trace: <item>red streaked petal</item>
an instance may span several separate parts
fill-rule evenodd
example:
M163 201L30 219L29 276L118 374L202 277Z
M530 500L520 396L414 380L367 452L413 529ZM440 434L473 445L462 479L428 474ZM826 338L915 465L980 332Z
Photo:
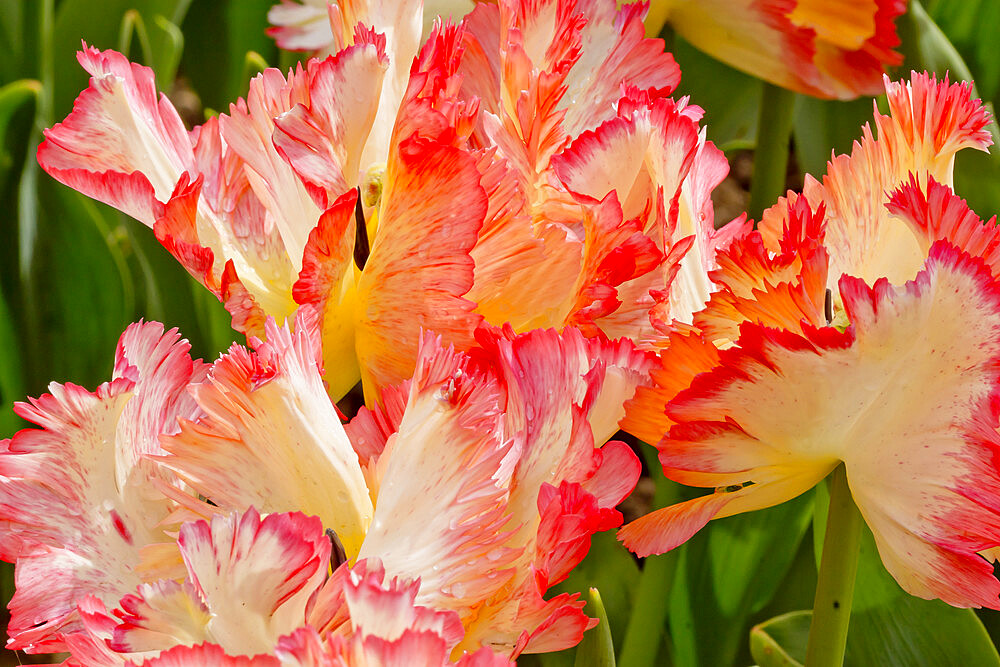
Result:
M122 622L116 629L112 646L118 650L142 651L162 649L175 644L210 641L235 654L249 655L272 652L280 637L304 625L308 600L326 578L331 546L318 519L297 513L271 514L262 519L253 508L241 515L215 516L210 523L201 521L185 524L181 529L178 541L188 572L188 580L183 584L168 580L142 586L136 595L122 600Z
M420 579L420 603L469 614L476 604L492 596L511 577L510 562L520 554L506 544L510 535L504 529L507 494L506 485L511 465L506 463L513 443L502 435L499 388L496 381L477 373L464 356L442 347L433 337L425 336L405 410L396 433L391 436L382 457L387 463L380 482L375 515L358 558L379 557L389 575Z
M89 87L77 99L72 113L62 122L45 132L46 140L39 148L38 159L43 168L56 179L85 194L106 203L151 226L162 210L162 202L166 201L180 175L195 165L192 143L177 112L164 95L158 98L152 70L129 62L125 57L114 51L101 51L84 45L84 50L78 53L78 61L92 76Z
M470 256L488 206L472 156L456 148L414 137L402 142L387 169L378 226L369 258L358 284L357 349L367 396L374 396L374 389L402 381L412 374L416 357L419 330L423 328L442 334L447 342L462 348L472 345L472 332L481 317L473 313L474 304L463 298L473 283L473 262Z
M691 382L698 374L709 371L719 363L719 350L697 332L677 332L670 332L664 350L660 351L659 362L650 372L652 383L638 386L633 398L625 403L625 415L620 424L622 429L650 444L656 444L663 438L673 423L666 413L666 405L681 391L689 386Z
M883 562L904 589L924 597L938 597L956 606L999 606L1000 585L977 554L1000 545L1000 476L991 462L997 447L997 381L1000 377L1000 290L984 263L941 241L932 246L924 270L912 281L896 288L883 278L871 287L854 278L841 278L841 294L852 327L842 334L832 329L804 328L804 336L744 323L736 347L721 352L719 367L698 377L666 407L669 417L677 422L658 447L666 475L681 482L712 487L749 484L722 500L705 499L701 510L728 514L758 508L762 497L770 504L800 492L843 460L855 499L876 537ZM655 545L655 536L644 535L641 543Z
M981 257L990 267L994 276L1000 276L1000 236L997 232L995 216L985 223L968 207L967 203L956 194L949 187L939 183L930 175L927 180L926 189L922 188L911 173L910 181L894 192L887 206L890 212L907 222L926 248L938 240L945 240L971 255Z
M871 283L884 276L897 285L909 279L918 271L927 251L911 229L889 213L886 207L891 192L909 180L912 172L923 184L929 176L940 183L951 184L954 153L963 148L986 149L991 139L984 128L990 117L979 101L970 99L970 84L950 84L925 74L912 73L908 82L885 82L891 115L874 114L879 138L865 125L861 141L855 143L850 155L835 156L828 165L828 171L821 184L808 176L803 192L814 210L824 204L826 212L825 242L830 256L829 288L834 289L841 275L854 275ZM784 216L765 216L762 232L771 239L780 236L774 228Z
M161 452L156 435L176 430L176 419L197 417L199 410L186 393L188 383L204 377L204 365L189 358L189 345L173 330L164 333L160 323L131 324L119 341L112 381L91 392L72 384L50 384L50 393L14 407L19 415L43 428L20 430L0 455L0 473L6 482L0 487L0 518L5 523L4 558L18 561L16 570L17 590L10 606L12 646L46 652L62 650L56 633L79 630L76 600L91 594L111 605L140 582L136 571L142 547L169 539L157 525L170 511L170 502L147 487L164 475L145 457Z
M252 505L264 511L300 510L320 517L326 526L336 531L351 557L356 554L372 516L372 506L358 459L346 436L335 409L327 396L316 360L318 353L314 324L300 316L295 333L267 322L268 342L256 341L254 353L236 345L213 365L209 381L194 388L194 397L207 415L197 423L185 422L179 434L163 440L164 447L171 455L161 459L201 494L224 509L238 511Z
M654 511L631 522L619 530L618 537L628 549L641 557L664 553L684 543L716 516L729 500L729 494L714 493Z
M228 655L220 646L206 642L195 646L178 646L162 653L156 657L144 660L140 662L129 661L125 663L125 667L190 667L194 665L202 665L216 667L281 667L281 662L273 656L261 655L252 657Z
M714 0L710 2L680 3L670 8L669 21L678 33L698 48L736 68L781 86L818 97L849 99L862 95L874 95L880 91L879 80L886 67L898 64L902 57L892 50L899 43L893 22L906 8L902 0L874 0L865 3L838 1L825 3L818 0L741 0L737 2Z
M357 191L352 189L339 198L321 217L318 224L310 233L304 253L302 270L293 288L293 295L297 303L314 306L322 326L322 348L324 356L328 361L326 379L327 389L333 400L338 400L360 380L360 369L356 360L354 322L351 316L356 300L355 273L353 256L356 230L355 213Z
M379 104L379 95L387 63L385 53L372 44L352 46L311 68L308 105L296 105L275 119L273 139L274 146L307 185L321 207L330 205L347 190L360 184L361 172L370 165L362 161L362 153L369 137Z

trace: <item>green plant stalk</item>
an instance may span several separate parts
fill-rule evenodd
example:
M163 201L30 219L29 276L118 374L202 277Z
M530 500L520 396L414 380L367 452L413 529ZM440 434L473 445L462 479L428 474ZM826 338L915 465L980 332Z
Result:
M646 558L637 588L633 606L617 663L619 667L652 667L655 663L663 641L664 628L669 608L669 593L676 569L678 555L676 551ZM677 501L675 485L663 478L655 448L643 446L641 450L649 468L657 478L656 490L654 496L654 508L665 507Z
M807 667L839 666L843 664L858 562L860 538L863 519L853 500L848 484L845 465L840 464L830 476L830 502L813 611L813 617L808 640L806 662Z
M757 141L754 157L748 214L754 221L759 221L763 211L773 204L785 190L789 150L789 142L793 123L796 93L768 83L764 83L762 92L758 122Z

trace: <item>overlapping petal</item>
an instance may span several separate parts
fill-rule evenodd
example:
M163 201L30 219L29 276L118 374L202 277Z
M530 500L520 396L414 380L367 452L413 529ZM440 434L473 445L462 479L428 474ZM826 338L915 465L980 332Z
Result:
M216 516L210 522L201 521L185 524L177 540L189 575L183 584L167 579L141 586L136 594L122 599L122 622L115 628L112 648L120 652L134 653L166 649L175 645L211 642L238 656L272 652L280 637L304 625L308 600L326 578L331 546L318 519L297 513L272 514L262 518L252 509L242 515Z
M884 82L891 115L874 114L878 138L865 126L863 140L855 143L851 155L834 156L821 183L810 177L806 178L803 194L814 210L824 205L826 213L825 243L830 255L829 288L834 289L841 275L853 275L870 282L886 276L894 284L912 278L927 255L908 226L892 216L886 207L890 193L910 180L911 172L922 185L929 176L940 183L951 185L954 155L963 148L985 150L993 142L985 127L990 116L978 100L970 99L971 85L936 80L932 75L912 73L909 82ZM776 243L787 220L787 204L781 201L765 215L760 227L769 248L776 250Z
M50 393L15 408L21 416L43 428L22 430L4 445L0 463L0 520L4 521L3 558L17 561L16 575L17 590L11 604L11 645L32 652L59 651L65 646L62 635L81 631L76 601L89 594L111 604L142 581L137 573L144 547L170 539L156 524L170 513L172 504L154 488L154 482L169 483L147 456L162 453L157 435L175 431L177 418L196 418L201 411L185 392L188 385L204 378L206 367L188 356L189 345L173 330L165 332L158 323L132 324L120 338L112 380L92 392L71 384L50 384Z
M664 261L651 252L652 242L641 239L645 219L636 224L628 214L611 224L612 210L594 208L574 199L553 171L553 159L579 135L614 117L625 87L655 98L670 94L680 77L672 57L662 52L662 43L642 37L640 6L615 7L613 2L563 2L480 4L466 19L465 53L460 68L463 95L479 98L483 109L471 140L472 145L491 152L494 170L487 188L492 203L481 241L472 252L478 269L470 297L488 322L509 323L517 330L571 324L583 326L632 300L632 294L618 295L618 285L648 273ZM615 245L630 243L635 257L633 265L601 248L611 229ZM609 192L585 193L600 202ZM627 335L622 329L613 330L614 336Z

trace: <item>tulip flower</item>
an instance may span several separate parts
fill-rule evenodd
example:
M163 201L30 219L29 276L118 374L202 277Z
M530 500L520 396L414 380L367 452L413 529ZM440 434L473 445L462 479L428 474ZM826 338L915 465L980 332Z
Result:
M638 354L631 345L584 338L579 332L479 330L480 347L462 354L428 333L421 345L416 374L343 427L321 381L318 320L306 308L296 317L296 332L267 320L265 342L254 338L252 351L236 345L209 368L188 358L186 344L154 323L134 325L121 338L114 380L94 392L53 384L51 394L17 410L44 428L23 430L3 445L0 517L5 523L4 556L16 562L17 593L12 604L12 645L32 652L69 650L84 664L121 664L181 645L212 644L247 655L273 652L284 636L308 625L325 639L346 617L342 596L326 577L331 535L352 572L380 572L406 586L417 605L455 616L446 649L457 657L486 648L506 656L572 647L591 624L577 595L543 596L587 554L591 533L619 526L623 517L614 509L639 479L639 462L626 445L594 438L617 418L600 411L602 392L617 394Z
M549 34L542 5L525 15L513 3L475 9L463 27L441 25L417 54L410 23L375 6L340 12L337 55L312 61L285 76L270 69L252 81L248 95L225 114L188 133L165 97L157 101L151 73L112 52L84 51L79 58L94 78L66 121L49 130L38 160L55 177L144 221L188 270L227 305L237 331L260 336L267 315L282 322L306 304L320 312L328 392L337 399L361 377L369 397L412 374L420 326L437 332L461 350L474 346L474 331L482 319L522 331L541 326L579 326L589 335L627 336L639 344L647 337L647 313L631 297L650 307L649 288L664 289L685 246L678 243L690 229L673 230L672 199L684 182L698 180L685 155L699 144L696 112L679 112L684 136L663 166L683 171L659 175L667 188L662 199L624 210L614 193L571 192L560 180L551 161L576 135L614 119L625 84L632 101L618 107L636 109L671 92L679 77L676 66L659 41L644 39L637 8L616 10L610 0L591 16L577 6L559 15L565 25ZM550 40L552 63L516 46L525 38ZM505 25L506 55L510 80L491 77L499 61L498 25ZM712 176L696 187L701 203L720 178L719 156L713 154ZM407 61L411 41L416 58L402 77L398 65ZM535 93L515 102L518 86L529 83ZM368 17L376 28L350 22ZM613 315L626 301L631 312ZM509 102L521 110L509 116Z
M669 478L716 492L648 514L620 531L625 544L642 555L676 547L711 519L770 506L804 493L843 462L851 494L874 535L884 565L906 591L923 598L939 598L952 605L1000 607L1000 584L981 554L1000 544L1000 476L992 462L997 440L997 354L1000 349L1000 289L994 224L983 224L941 180L950 181L953 154L964 146L987 147L986 112L969 98L969 87L914 74L907 85L886 82L892 116L877 115L878 140L868 131L849 157L835 157L822 184L810 179L802 196L789 196L768 212L760 230L732 244L713 276L724 287L694 320L703 330L675 331L654 374L658 387L641 391L633 401L632 429L647 438L658 431L660 459Z

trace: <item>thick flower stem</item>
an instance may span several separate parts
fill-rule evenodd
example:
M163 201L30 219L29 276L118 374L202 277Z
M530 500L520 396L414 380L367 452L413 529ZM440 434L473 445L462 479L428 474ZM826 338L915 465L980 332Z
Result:
M785 189L789 147L796 97L795 92L764 82L762 92L758 122L757 141L754 157L748 214L754 221L759 221L763 211L773 204Z
M830 479L830 503L807 650L806 663L807 667L839 666L843 664L858 562L859 544L863 519L851 496L845 468L842 463L833 472Z
M669 593L676 570L678 551L646 558L639 583L617 663L618 667L651 667L657 663L657 656L663 643L664 630L669 606ZM679 501L677 486L660 475L657 479L653 508L665 507ZM659 466L656 450L650 446L641 446L641 452L650 470L656 470Z

